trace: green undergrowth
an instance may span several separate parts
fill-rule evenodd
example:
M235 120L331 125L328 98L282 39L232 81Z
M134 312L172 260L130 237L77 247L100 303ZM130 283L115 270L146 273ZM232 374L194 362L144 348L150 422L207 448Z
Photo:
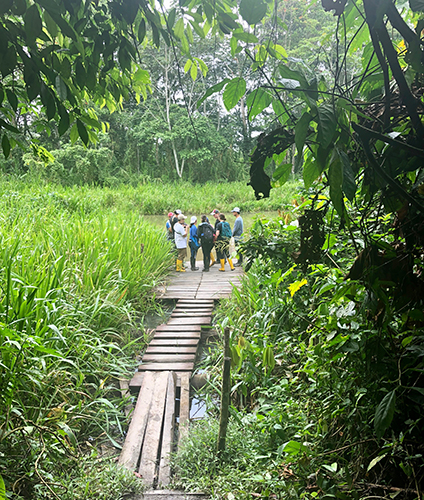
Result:
M69 213L81 213L88 214L100 211L120 211L148 215L165 215L171 210L180 209L186 213L209 213L213 208L217 208L224 212L228 212L235 206L239 206L243 212L251 212L267 210L279 210L293 203L294 199L299 199L299 182L294 180L285 184L283 188L271 190L270 198L260 200L256 200L252 188L243 182L221 183L208 183L201 185L192 184L188 182L166 183L159 182L141 183L136 186L123 185L116 188L99 188L86 186L66 188L59 185L39 183L27 183L22 180L3 180L0 184L0 196L8 197L11 209L22 198L26 198L34 205L43 210L47 206L54 210L65 211Z
M126 426L124 407L128 402L121 397L118 380L127 377L135 368L134 354L144 348L142 317L155 308L162 313L154 301L153 288L160 283L169 270L171 248L162 231L147 224L139 214L118 206L112 210L95 204L88 190L68 193L67 203L76 202L72 211L62 197L37 187L7 186L1 186L0 207L0 476L4 480L7 497L16 499L67 498L121 498L116 491L109 489L101 475L116 476L125 491L128 478L104 467L97 467L102 456L92 452L108 445L118 454ZM87 470L92 480L85 494L80 481L86 482ZM103 493L96 488L103 483Z
M208 374L208 383L197 396L206 401L209 420L193 424L190 434L174 460L177 485L192 490L203 488L215 499L275 498L288 500L390 498L421 500L424 482L423 423L424 383L423 379L424 337L420 311L414 302L399 307L388 286L383 288L346 277L354 259L351 239L332 233L332 226L328 226L324 246L326 252L321 263L301 264L292 261L300 244L300 231L296 226L277 220L268 222L258 220L251 230L251 238L244 246L247 271L239 290L234 290L230 300L222 302L215 318L217 331L229 328L232 360L231 420L226 453L220 457L216 453L219 411L217 407L221 384L222 348L207 350L199 368Z

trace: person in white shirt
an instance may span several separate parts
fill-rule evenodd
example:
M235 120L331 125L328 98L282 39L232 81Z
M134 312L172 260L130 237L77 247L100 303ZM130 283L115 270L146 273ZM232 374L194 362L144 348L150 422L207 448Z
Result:
M174 237L175 245L177 249L178 253L176 263L176 272L185 272L183 265L184 260L187 254L187 225L183 221L187 218L182 214L178 214L178 222L174 226Z

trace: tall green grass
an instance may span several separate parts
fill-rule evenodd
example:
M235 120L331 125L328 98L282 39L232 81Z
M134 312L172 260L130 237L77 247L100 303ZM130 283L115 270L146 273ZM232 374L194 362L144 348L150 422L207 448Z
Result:
M187 213L208 213L215 207L226 213L236 206L240 206L242 212L250 212L283 209L299 196L300 183L294 180L287 183L281 188L272 189L269 198L256 200L253 189L245 183L241 182L225 183L207 183L203 185L196 185L186 182L171 183L153 182L135 186L124 185L118 188L106 188L102 189L85 186L78 188L66 188L56 185L41 185L35 190L33 185L20 181L15 181L8 183L7 192L15 191L11 197L10 203L12 209L21 196L29 197L35 205L39 205L44 210L46 205L72 213L77 212L87 214L100 210L132 212L148 215L161 215L178 208ZM0 189L0 196L5 188L4 182Z
M84 481L78 474L83 470L73 466L87 450L92 454L103 440L118 446L123 436L123 402L117 391L116 379L127 376L134 368L133 354L135 349L143 347L138 338L132 340L130 332L141 326L138 319L153 305L152 288L162 280L171 264L171 249L163 233L144 222L138 211L129 211L120 204L108 209L100 201L104 195L92 188L52 194L43 187L1 184L0 192L0 473L5 482L7 492L17 499L60 498L65 494L70 498L66 483ZM106 498L115 498L114 493L105 487Z

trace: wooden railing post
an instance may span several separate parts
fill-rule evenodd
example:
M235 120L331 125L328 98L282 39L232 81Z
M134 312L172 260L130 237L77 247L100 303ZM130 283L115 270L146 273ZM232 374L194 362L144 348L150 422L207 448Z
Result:
M219 428L218 445L217 449L219 453L225 451L227 428L228 424L230 399L231 381L231 361L229 339L229 328L224 328L224 350L223 373L222 385L221 400L220 423Z

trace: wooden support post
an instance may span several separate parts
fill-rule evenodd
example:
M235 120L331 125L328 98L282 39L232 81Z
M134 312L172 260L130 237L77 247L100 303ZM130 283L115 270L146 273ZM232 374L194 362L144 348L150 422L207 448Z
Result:
M231 362L229 340L229 328L224 328L224 351L223 374L222 386L221 401L220 423L219 428L218 444L217 449L219 453L225 450L226 438L228 422L229 412L231 381Z
M179 428L179 442L184 435L188 432L189 421L190 407L190 372L182 372L181 375L180 403Z

